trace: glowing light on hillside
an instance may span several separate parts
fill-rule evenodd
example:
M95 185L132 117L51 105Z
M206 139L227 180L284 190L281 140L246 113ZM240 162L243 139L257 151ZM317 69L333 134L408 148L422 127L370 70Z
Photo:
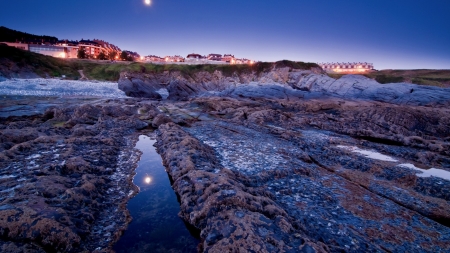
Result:
M146 0L143 2L147 5L151 5L151 0Z

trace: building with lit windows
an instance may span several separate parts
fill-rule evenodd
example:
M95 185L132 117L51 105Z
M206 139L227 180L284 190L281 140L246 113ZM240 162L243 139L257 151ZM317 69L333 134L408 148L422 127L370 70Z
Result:
M165 62L165 58L160 57L155 55L148 55L150 56L145 56L144 59L145 61L154 62Z
M185 62L185 58L181 57L183 56L176 55L174 56L166 56L165 59L166 62Z
M228 54L224 54L221 60L222 61L229 63L233 62L235 59L234 55Z
M348 74L357 73L371 72L374 68L372 63L363 62L360 62L356 63L318 63L319 66L325 71L331 73L350 73Z
M199 54L192 53L192 54L187 55L186 60L189 61L197 61L207 58Z
M67 56L67 49L64 47L60 46L46 45L30 44L29 47L29 51L32 52L44 55L61 58L66 58Z

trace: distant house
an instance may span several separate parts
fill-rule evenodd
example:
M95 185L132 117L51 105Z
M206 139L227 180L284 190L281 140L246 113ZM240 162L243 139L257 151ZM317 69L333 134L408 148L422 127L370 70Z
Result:
M208 60L215 61L222 61L222 55L220 54L209 54L207 57Z
M90 40L85 40L83 39L78 42L78 47L85 50L87 55L91 58L97 58L100 53L101 52L102 52L106 55L108 55L113 52L115 52L118 56L121 52L120 48L102 40L96 40L98 39Z
M174 56L166 56L165 59L166 62L184 62L185 60L182 56L176 55Z
M234 55L229 54L225 54L222 58L221 61L228 62L226 63L231 63L233 62L235 58Z
M372 63L362 62L356 62L352 63L320 63L318 64L321 68L327 72L336 73L361 73L365 72L372 71L374 68Z
M231 62L231 64L252 64L255 62L252 60L248 60L250 59L241 58L243 59L233 59Z
M146 61L155 62L164 62L165 60L166 59L155 55L148 55L150 56L146 56L145 59Z
M179 55L175 55L174 57L174 61L177 62L185 62L185 58Z
M193 53L194 54L191 54L187 55L186 59L189 60L199 60L204 58L202 55Z

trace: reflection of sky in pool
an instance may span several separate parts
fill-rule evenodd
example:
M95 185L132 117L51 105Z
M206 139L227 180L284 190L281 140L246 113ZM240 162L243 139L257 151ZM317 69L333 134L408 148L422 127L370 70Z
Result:
M416 171L418 177L428 177L432 176L437 177L448 180L450 180L450 171L439 169L434 168L426 169L421 169L410 163L403 163L403 164L396 165L400 167L412 169ZM377 160L393 162L397 162L398 160L388 156L382 154L375 151L365 150L352 146L347 146L339 145L336 147L343 149L356 153L358 153L368 158Z
M139 140L135 147L143 152L133 182L136 185L140 188L139 194L129 201L127 207L133 219L129 225L127 230L115 246L114 249L117 253L124 252L197 252L196 248L199 241L192 236L181 219L177 216L180 209L175 193L171 187L169 179L161 160L161 158L153 146L156 141L146 136L140 136Z
M374 151L360 149L360 148L352 146L345 146L339 145L338 148L340 148L348 150L352 152L358 153L365 156L365 157L369 158L384 161L394 162L398 161L390 157Z
M423 169L419 168L412 164L404 163L406 164L399 164L398 166L400 167L409 168L417 171L419 173L415 174L419 177L428 177L432 176L437 177L448 180L450 180L450 172L440 169L433 168L427 169Z

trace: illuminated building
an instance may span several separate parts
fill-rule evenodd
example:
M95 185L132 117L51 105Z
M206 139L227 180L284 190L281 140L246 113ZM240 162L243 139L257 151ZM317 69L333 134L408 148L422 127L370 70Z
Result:
M222 55L220 54L209 54L207 57L208 60L215 61L222 61Z
M372 63L363 62L360 62L356 63L318 63L319 66L325 71L331 73L344 73L353 74L369 72L373 70L374 68Z
M67 54L67 51L65 47L49 45L40 45L33 44L29 45L29 51L32 52L44 55L61 58L66 58Z
M83 40L83 39L78 44L79 48L80 48L84 49L89 58L97 58L100 53L101 52L103 52L107 57L110 53L114 52L119 55L121 52L120 48L102 40L97 40L95 39L91 41L92 40Z
M225 54L222 58L221 61L222 61L226 62L231 63L233 62L235 58L234 55L229 54Z
M165 59L166 62L185 62L185 60L182 56L176 55L174 56L166 56Z
M192 54L187 55L186 60L191 61L197 61L207 58L199 54L192 53Z
M165 60L166 59L155 55L148 55L150 56L146 56L144 57L145 61L154 62L164 62Z

